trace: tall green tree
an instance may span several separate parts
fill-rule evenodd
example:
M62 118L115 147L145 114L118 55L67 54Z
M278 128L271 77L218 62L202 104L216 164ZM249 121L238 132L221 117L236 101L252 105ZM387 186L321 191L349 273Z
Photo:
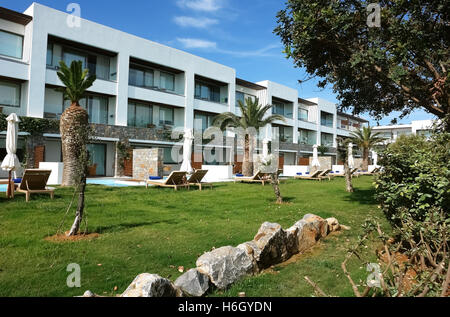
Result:
M93 84L96 79L96 75L90 75L87 69L83 70L81 61L73 61L69 68L62 60L60 63L60 69L57 74L65 87L61 88L63 92L64 100L70 100L71 104L63 113L60 119L60 128L62 147L62 152L64 165L63 170L63 179L62 186L71 186L76 185L78 192L78 202L75 220L68 235L74 235L78 233L83 216L84 206L84 196L86 184L87 168L88 156L86 147L88 139L87 131L89 130L88 121L88 112L78 103L85 95L87 90Z
M277 14L278 27L273 31L282 39L287 57L291 58L296 66L305 68L310 77L320 77L319 86L324 87L328 84L332 84L340 102L341 109L353 108L355 114L366 112L378 119L394 111L400 111L402 117L419 108L423 109L441 119L448 119L450 111L450 53L449 49L450 39L450 2L446 0L387 0L375 1L381 6L380 27L369 27L367 22L373 12L367 12L367 6L374 1L366 0L288 0L285 9ZM446 130L450 130L450 125L447 120Z
M263 106L259 104L259 99L255 98L253 101L250 97L245 100L245 106L240 99L238 103L241 113L240 117L230 112L221 113L214 118L213 124L219 126L223 131L227 127L241 128L248 131L249 128L254 128L257 132L261 128L278 120L285 121L283 116L276 114L267 115L268 111L272 108L272 105L267 105ZM250 160L250 145L253 141L252 137L249 133L245 133L244 142L244 157L242 167L242 171L245 176L249 176L253 175L253 160Z
M353 143L357 145L362 151L363 155L363 163L362 168L365 172L368 170L369 160L369 151L379 144L384 140L380 133L374 133L371 127L362 126L362 129L350 133L351 138Z

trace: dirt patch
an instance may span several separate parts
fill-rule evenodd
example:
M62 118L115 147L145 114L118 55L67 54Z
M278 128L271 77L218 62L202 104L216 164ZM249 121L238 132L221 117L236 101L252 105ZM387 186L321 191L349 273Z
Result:
M80 233L76 235L72 236L67 236L68 232L68 231L63 234L58 234L46 237L45 240L52 242L73 242L91 240L98 238L101 235L98 233Z

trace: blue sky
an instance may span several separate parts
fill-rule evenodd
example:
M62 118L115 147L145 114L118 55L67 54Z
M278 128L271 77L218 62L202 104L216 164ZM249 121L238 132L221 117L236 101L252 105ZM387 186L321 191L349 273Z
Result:
M317 80L311 80L299 85L298 80L308 77L302 69L294 68L293 63L284 57L279 39L272 33L276 25L276 13L284 7L284 0L151 0L142 1L95 0L78 0L83 18L151 40L187 51L191 53L217 62L235 68L238 77L254 82L268 79L298 89L300 97L305 98L319 97L338 103L336 97L331 88L320 89L316 86ZM3 0L0 6L22 12L33 2L22 0ZM73 1L39 0L38 3L66 12L67 5ZM398 122L407 123L413 120L430 119L431 115L420 110ZM398 115L394 113L382 120L379 124L387 124ZM367 119L371 120L371 124L376 124L370 117L362 115Z

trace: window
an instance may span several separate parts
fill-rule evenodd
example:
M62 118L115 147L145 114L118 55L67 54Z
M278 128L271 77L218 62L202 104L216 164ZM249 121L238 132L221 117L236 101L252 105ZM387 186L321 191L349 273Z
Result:
M93 123L102 124L108 124L108 109L109 111L108 99L107 97L99 96L88 96L87 98L88 104L88 108L89 122Z
M51 66L53 66L53 44L49 43L48 43L47 47L46 64L46 65Z
M0 55L21 59L22 58L23 46L23 37L20 35L15 34L4 31L0 31Z
M204 100L216 102L220 103L220 87L212 85L206 84L200 82L196 82L195 85L195 98Z
M134 86L152 88L154 87L154 74L153 70L147 69L130 68L129 73L129 84Z
M203 132L212 125L212 122L214 118L214 115L210 115L205 113L200 113L196 112L194 115L194 120L201 120L201 126L202 132ZM194 127L197 128L197 126Z
M299 109L298 119L304 121L308 121L308 110L300 108Z
M5 106L16 107L20 107L20 105L21 85L17 83L12 82L0 81L0 105Z
M159 114L159 124L162 125L173 125L174 123L174 112L173 108L160 107Z
M321 125L329 127L333 127L333 114L327 113L322 111L321 114Z
M278 128L279 137L279 141L282 142L293 142L293 138L292 131L293 131L292 127L282 126L274 125L273 128Z
M179 158L177 154L176 157L172 157L172 148L170 147L166 147L164 148L163 149L163 160L164 164L175 164L179 162Z
M79 52L71 51L64 51L63 56L63 60L66 64L66 65L70 67L71 63L74 61L82 61L82 65L83 69L86 69L87 67L87 56Z
M153 123L153 107L150 105L139 103L128 103L128 126L139 127L148 127L148 125Z
M333 134L323 133L321 133L321 145L329 147L332 147L333 145Z
M279 102L274 101L273 103L272 112L274 114L278 114L284 116L284 104Z
M239 106L238 101L240 100L244 105L245 107L246 103L246 101L249 97L252 101L254 101L256 100L256 96L248 94L243 93L238 91L236 91L236 107L238 107Z
M175 76L172 74L164 72L161 72L160 75L160 88L172 91L174 91L175 87Z
M80 99L79 103L83 108L87 109L90 123L103 124L108 124L109 110L109 101L108 97L94 95L90 95L85 98ZM63 111L70 106L70 100L65 100L64 102Z
M312 145L316 144L316 132L311 130L301 129L299 131L299 143L302 144Z

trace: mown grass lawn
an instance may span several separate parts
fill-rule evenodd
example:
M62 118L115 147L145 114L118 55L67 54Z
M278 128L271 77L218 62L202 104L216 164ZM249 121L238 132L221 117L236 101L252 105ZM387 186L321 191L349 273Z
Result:
M309 252L297 257L292 263L279 265L272 270L253 277L246 278L225 291L215 291L209 296L237 296L238 292L244 291L249 296L311 296L314 292L304 279L305 274L317 282L325 292L338 296L353 296L351 289L339 266L345 256L347 249L355 244L363 222L369 216L380 219L385 229L389 228L373 198L372 177L366 176L354 179L355 192L351 194L345 192L343 178L322 182L299 180L289 180L281 184L281 193L290 202L283 205L276 205L271 185L217 183L213 190L192 191L134 187L107 187L100 185L88 185L86 198L88 231L102 234L97 239L73 242L49 242L44 238L54 234L63 218L72 194L71 188L57 189L55 199L51 200L46 196L33 197L30 203L25 203L25 197L19 194L12 202L0 194L0 296L69 296L80 295L88 289L101 295L112 295L123 292L136 275L144 272L155 273L174 280L179 276L178 267L193 268L198 256L214 247L239 244L252 239L263 221L279 222L286 229L309 212L326 218L334 216L343 224L350 226L351 230L328 236ZM69 263L78 263L81 267L81 288L70 288L65 284L68 273L65 269ZM366 278L367 272L359 263L351 262L350 269L356 280ZM73 212L65 220L64 229L68 230L73 219ZM368 248L367 259L375 258L373 248Z

